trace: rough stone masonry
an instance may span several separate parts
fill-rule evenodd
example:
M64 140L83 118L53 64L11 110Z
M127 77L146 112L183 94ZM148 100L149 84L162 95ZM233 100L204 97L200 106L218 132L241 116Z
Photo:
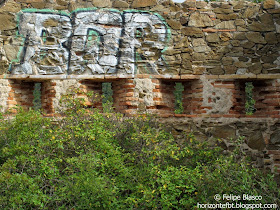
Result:
M279 173L280 169L280 49L280 4L272 0L267 0L260 4L245 1L209 2L188 0L181 4L163 0L55 0L0 0L0 111L7 111L18 105L26 109L33 106L33 92L35 83L41 83L42 109L51 116L63 108L59 102L61 96L74 87L87 91L102 92L102 82L112 82L114 106L117 111L130 115L140 112L154 113L169 120L174 133L185 130L192 133L200 139L236 137L243 134L247 139L246 145L254 155L254 159L259 167L264 167ZM174 114L174 105L175 101L174 90L176 82L181 82L184 87L183 96L184 114ZM245 90L247 81L253 83L253 97L256 102L254 107L256 112L248 117L245 110L246 98ZM88 104L102 109L101 103ZM225 145L230 145L227 140Z

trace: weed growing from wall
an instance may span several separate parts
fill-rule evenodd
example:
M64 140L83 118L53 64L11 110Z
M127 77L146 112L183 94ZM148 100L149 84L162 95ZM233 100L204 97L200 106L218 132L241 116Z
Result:
M246 82L245 85L245 93L246 97L245 95L246 100L245 105L245 110L247 115L253 115L253 114L256 110L254 106L255 104L255 100L253 98L253 91L254 87L252 82Z
M103 111L104 113L108 113L113 112L113 96L112 83L108 83L108 82L106 83L102 83L102 103Z
M182 114L184 112L182 98L182 94L184 90L184 87L181 82L176 82L175 85L175 89L174 93L175 97L175 114Z
M34 96L33 104L33 108L36 110L40 110L42 108L41 97L42 94L41 93L42 84L40 83L35 83L34 86L33 96Z

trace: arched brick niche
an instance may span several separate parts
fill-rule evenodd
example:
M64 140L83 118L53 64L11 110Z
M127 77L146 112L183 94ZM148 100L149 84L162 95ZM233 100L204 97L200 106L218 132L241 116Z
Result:
M87 98L86 93L90 91L97 93L102 94L102 83L108 82L112 83L113 99L113 105L116 111L123 113L127 116L146 113L156 114L160 117L162 122L171 122L175 133L182 130L181 123L186 131L191 132L198 138L207 138L211 136L215 138L225 138L226 135L233 135L233 138L239 135L245 135L248 152L254 158L253 163L260 167L266 168L276 173L280 173L280 146L279 137L280 133L279 129L280 123L280 79L275 75L263 75L258 78L247 77L241 76L237 77L201 76L197 77L192 75L182 77L166 78L159 76L153 78L149 75L141 75L141 77L129 78L116 77L98 78L80 77L79 79L54 77L28 78L11 77L0 79L1 95L2 99L1 106L7 109L15 107L17 104L27 110L35 105L33 104L34 94L34 87L36 83L41 83L41 100L42 108L48 116L52 116L60 112L63 107L59 102L63 95L68 94L70 89L77 88L81 91L75 97L86 97L85 107L96 108L102 111L102 102L97 100L93 103ZM184 110L183 114L175 114L175 96L174 92L176 82L180 82L184 88L182 95L182 103ZM246 83L253 83L252 98L255 100L254 107L256 111L251 115L247 115L245 110L246 98Z
M33 107L33 101L34 97L33 95L34 87L35 83L34 82L19 80L8 80L8 85L10 88L9 92L8 93L7 104L7 108L11 109L17 107L21 107L26 110Z
M9 79L2 79L2 91L1 95L3 99L2 108L11 108L17 105L21 106L25 109L33 107L34 92L34 87L35 83L41 83L41 99L42 109L51 114L58 112L62 109L60 101L62 96L68 94L70 90L79 89L78 97L86 97L85 93L92 91L100 96L102 95L102 84L109 81L112 85L113 99L113 106L115 110L126 114L149 113L157 114L161 116L173 116L175 112L175 86L176 82L180 82L184 88L182 95L182 100L183 112L180 116L193 117L231 117L235 118L242 117L263 117L280 118L280 85L279 80L276 75L266 75L259 78L243 77L235 77L221 78L217 76L185 76L181 79L177 77L171 78L166 78L158 76L143 75L135 78L107 77L106 79L82 77L78 80L70 78L63 79L55 77L46 79L46 77L37 78L21 78L10 76ZM246 112L246 93L245 89L246 83L253 83L252 98L255 102L253 106L254 111L249 116ZM102 112L102 98L98 97L93 100L86 98L86 106L100 109Z
M76 97L84 97L89 90L101 95L103 83L108 82L112 83L113 105L116 111L129 115L140 113L158 114L161 118L175 118L216 120L222 118L230 119L275 120L280 118L279 90L280 70L280 15L280 4L273 0L266 0L260 4L244 1L212 2L197 1L190 0L180 4L169 1L140 1L136 0L120 1L43 1L8 0L0 2L0 111L5 111L18 105L26 109L33 107L34 87L36 83L41 83L41 106L45 113L52 115L64 109L60 101L63 95L68 94L71 89L78 88L82 91ZM178 81L183 86L182 101L183 113L175 115L175 86ZM246 114L246 87L248 83L253 83L252 97L255 101L253 107L255 111L250 115ZM275 162L279 160L279 143L267 143L267 158ZM86 97L85 107L103 109L101 100L92 101ZM275 123L276 131L280 124Z

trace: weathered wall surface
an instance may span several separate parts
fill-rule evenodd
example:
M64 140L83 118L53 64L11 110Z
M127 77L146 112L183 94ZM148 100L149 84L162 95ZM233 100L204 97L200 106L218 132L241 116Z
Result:
M179 4L168 1L158 4L156 0L150 1L119 1L101 1L97 0L89 1L35 1L8 0L0 7L0 64L2 73L50 75L56 74L65 75L71 74L88 75L128 75L147 74L156 75L213 74L217 75L230 74L255 74L280 73L280 56L279 52L280 28L280 4L272 0L268 0L261 4L240 1L228 2L214 2L210 3L189 1Z
M128 115L146 112L158 115L168 123L175 134L180 135L182 131L192 132L200 140L234 137L245 135L248 143L242 146L253 158L254 163L259 167L266 167L279 173L280 165L280 121L280 4L272 0L267 0L260 4L243 1L205 3L188 0L181 4L174 3L170 0L75 0L0 0L0 111L6 111L18 105L26 109L33 106L33 90L36 82L41 82L42 108L47 114L52 115L64 108L59 102L62 96L72 88L79 87L83 92L92 91L102 94L102 83L111 81L112 85L115 110ZM253 96L256 112L251 116L246 115L245 108L246 100L245 87L246 81L254 84ZM174 114L175 95L174 97L175 82L181 82L184 87L182 105L184 109L184 114ZM85 105L102 109L101 100L92 103L88 100ZM224 147L230 147L229 141L225 140Z
M9 92L10 94L11 88L9 85L9 81L4 79L0 79L0 99L1 97L0 106L0 110L1 112L5 111L8 106Z
M246 154L248 156L252 158L252 162L256 167L268 169L276 173L280 174L280 129L279 131L280 121L276 119L269 119L265 118L255 119L242 118L236 119L220 118L214 120L210 118L166 118L160 120L169 127L171 132L180 139L186 134L191 134L199 141L204 142L206 139L213 146L217 145L221 146L226 150L232 151L234 149L233 145L236 145L236 139L240 136L244 136L246 141L241 143L241 148Z

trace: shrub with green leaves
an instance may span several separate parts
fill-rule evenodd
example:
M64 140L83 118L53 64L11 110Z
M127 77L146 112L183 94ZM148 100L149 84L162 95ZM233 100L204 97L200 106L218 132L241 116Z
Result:
M226 156L221 153L222 149L218 147L213 148L204 143L197 142L192 135L188 135L183 141L176 139L160 124L151 116L142 116L126 118L119 114L101 114L97 112L90 113L81 107L72 112L68 110L65 117L54 120L42 117L39 112L33 111L25 112L21 111L11 120L0 119L0 209L7 209L136 209L195 209L197 203L215 203L214 194L255 195L262 195L261 203L275 203L280 204L280 192L272 174L266 173L251 167L246 160L236 161L236 153Z

